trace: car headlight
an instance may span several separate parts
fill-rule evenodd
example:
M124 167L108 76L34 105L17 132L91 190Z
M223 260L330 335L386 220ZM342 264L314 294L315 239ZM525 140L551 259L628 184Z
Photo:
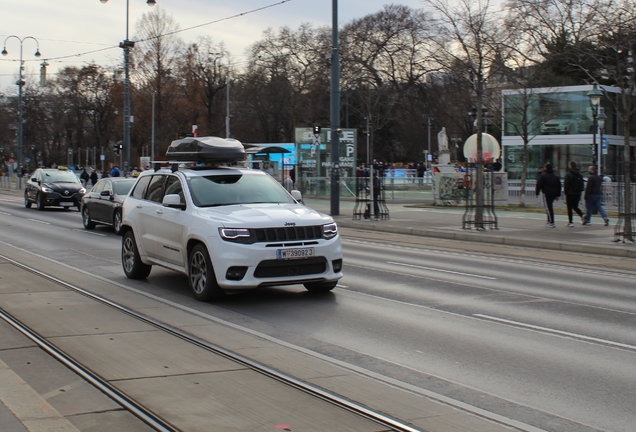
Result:
M86 193L86 189L82 187L83 188L80 188L79 192L80 194L84 194Z
M49 193L53 192L53 189L49 188L50 187L43 186L41 189L41 191L45 193Z
M323 237L326 239L330 239L334 237L338 234L338 231L337 226L335 222L323 225Z
M219 228L219 231L221 238L227 241L238 243L248 244L253 243L251 238L251 234L249 229L237 228Z

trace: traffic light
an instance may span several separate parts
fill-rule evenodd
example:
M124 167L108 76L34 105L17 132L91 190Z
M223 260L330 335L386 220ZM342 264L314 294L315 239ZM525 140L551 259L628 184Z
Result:
M313 129L313 133L316 135L319 135L321 131L321 126L317 125L314 125Z
M121 150L123 149L123 144L121 142L117 142L119 143L115 144L113 149L114 149L115 154L119 155Z

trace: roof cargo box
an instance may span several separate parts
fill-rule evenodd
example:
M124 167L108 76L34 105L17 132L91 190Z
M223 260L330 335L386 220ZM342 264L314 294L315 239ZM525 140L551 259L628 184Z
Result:
M166 153L166 157L171 161L182 161L202 163L209 162L227 162L240 161L245 159L245 151L244 147L240 141L230 138L226 139L217 137L189 137L179 140L172 141Z

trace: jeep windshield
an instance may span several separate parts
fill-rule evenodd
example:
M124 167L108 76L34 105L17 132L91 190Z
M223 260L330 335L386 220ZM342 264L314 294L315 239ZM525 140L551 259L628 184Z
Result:
M196 206L203 207L263 203L291 204L295 202L291 196L273 178L263 175L244 175L240 172L231 174L191 177L189 181L191 196Z

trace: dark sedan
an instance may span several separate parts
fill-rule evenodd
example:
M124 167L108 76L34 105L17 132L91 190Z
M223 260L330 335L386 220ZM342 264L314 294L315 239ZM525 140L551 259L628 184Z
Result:
M136 180L135 178L111 177L99 181L82 197L81 208L83 224L86 229L93 230L97 224L109 225L113 227L115 233L119 234L121 227L121 205Z
M42 210L48 206L60 206L66 209L74 206L79 209L82 197L86 190L72 171L63 169L54 169L40 168L35 170L26 184L24 198L24 203L26 208L30 208L35 203L38 210Z

